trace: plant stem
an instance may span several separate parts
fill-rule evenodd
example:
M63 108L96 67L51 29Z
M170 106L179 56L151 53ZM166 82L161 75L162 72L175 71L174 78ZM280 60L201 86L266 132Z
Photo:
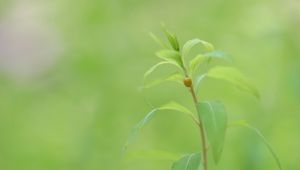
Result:
M198 114L198 123L196 123L198 126L199 127L201 140L202 146L201 145L203 152L203 162L204 170L208 170L208 156L207 149L206 136L205 131L201 117L199 115L200 110L199 109L197 106L198 102L198 100L194 89L193 82L188 73L187 74L187 70L184 66L183 68L185 76L184 83L184 84L189 90L192 96L194 103L195 106Z
M208 163L207 150L207 146L205 132L202 120L201 120L200 116L198 116L199 122L199 124L198 124L200 132L202 145L203 155L203 162L204 170L208 170ZM199 110L197 106L198 102L198 101L193 85L190 87L189 88L190 92L193 98L194 103L198 113L199 113Z

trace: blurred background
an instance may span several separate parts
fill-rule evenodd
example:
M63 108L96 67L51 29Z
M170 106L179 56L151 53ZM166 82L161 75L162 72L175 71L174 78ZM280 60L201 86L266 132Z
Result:
M108 0L53 0L49 1L27 0L0 0L0 169L7 170L167 170L173 161L141 158L123 158L121 151L131 129L151 108L145 103L145 98L157 106L173 100L193 109L192 100L184 87L176 84L166 83L149 89L142 93L138 89L142 83L143 72L159 60L153 54L159 48L148 36L149 30L161 36L160 24L162 20L178 36L181 43L196 37L213 43L216 48L228 52L234 59L235 65L254 81L261 94L261 100L257 100L253 97L238 90L226 83L208 79L204 81L199 99L206 100L220 99L226 104L230 120L245 119L262 131L278 154L285 169L300 169L300 132L300 31L300 0L184 0ZM130 146L128 152L145 151L152 149L181 154L194 152L200 150L198 130L189 119L181 115L166 111L160 114L144 128L138 139ZM218 166L210 165L211 170L273 170L277 168L275 162L261 141L252 133L244 129L231 128L228 132L222 159ZM168 70L161 69L154 74L153 78L163 76Z

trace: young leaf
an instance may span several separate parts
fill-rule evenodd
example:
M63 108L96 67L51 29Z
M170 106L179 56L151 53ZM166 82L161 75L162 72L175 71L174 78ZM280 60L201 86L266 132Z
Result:
M201 154L199 153L195 153L187 155L186 155L182 157L182 158L177 161L173 163L172 168L172 170L200 170L201 166Z
M199 66L200 65L204 63L204 62L208 62L212 59L222 59L228 62L232 62L232 58L227 54L221 51L211 51L206 53L197 55L197 56L190 61L189 66L191 74L193 75L196 71Z
M197 104L197 108L198 114L202 121L204 125L207 137L211 147L215 163L218 163L220 159L222 152L224 143L227 124L227 114L225 108L221 102L217 101L211 101L209 102L201 102Z
M205 41L198 39L194 39L187 41L184 45L182 49L182 54L183 58L186 58L188 55L190 51L194 46L200 44L198 45L202 45L205 49L206 51L210 51L209 52L214 50L214 46L211 44Z
M155 114L155 113L160 109L156 108L152 110L139 122L132 130L123 149L124 152L127 148L129 144L130 145L136 138L138 134L145 124L146 124L152 119Z
M156 53L156 55L160 58L165 59L163 60L168 61L178 65L178 67L183 68L183 65L180 53L176 51L172 50L162 50Z
M196 93L198 94L199 89L200 85L200 84L203 80L205 78L206 74L203 74L197 77L195 83L196 81L195 85Z
M276 153L270 144L260 131L256 128L252 126L245 121L237 121L232 123L228 126L230 127L235 126L240 126L245 127L251 130L257 134L255 135L258 135L262 141L266 146L269 151L272 155L275 160L277 165L280 170L282 170L282 166L280 161Z
M163 30L165 34L165 35L167 38L172 47L175 51L179 51L180 50L179 45L179 43L177 37L175 35L168 31L164 25L162 25Z
M153 109L133 128L126 143L124 147L124 151L127 149L128 145L132 143L136 138L138 134L143 127L144 126L152 119L157 112L158 111L166 110L170 110L180 112L185 114L190 117L195 121L196 120L194 117L193 113L188 109L178 103L171 101L173 102L170 102L161 106L161 107Z
M189 66L191 74L193 75L196 71L199 65L200 65L209 59L210 58L201 54L200 54L198 55L190 61Z
M222 51L216 50L214 51L208 52L204 54L203 55L209 58L211 58L224 59L225 61L232 62L232 57L230 56L226 53Z
M163 105L158 109L163 110L171 110L180 112L185 114L191 118L194 122L199 123L197 119L196 119L194 115L190 110L178 103L173 101L172 101L168 103L164 105Z
M188 115L193 115L193 114L190 110L176 102L172 101L168 103L164 105L163 105L158 109L163 110L172 110L184 113Z
M141 150L143 151L130 152L127 157L127 159L150 159L163 160L167 160L174 161L178 160L181 156L180 154L172 153L164 151L158 150Z
M236 69L231 67L218 66L213 68L207 73L207 75L208 77L225 80L233 84L240 89L251 93L258 98L259 98L259 94L258 91L249 81L240 71Z
M178 73L174 73L164 78L158 79L155 80L149 83L143 85L143 88L149 88L160 84L167 81L175 82L181 84L182 84L182 82L184 78L184 76L182 74Z
M163 65L168 64L175 65L175 66L180 68L181 69L178 65L173 62L167 61L164 61L160 62L154 65L144 73L144 80L154 71L160 66Z
M159 38L151 32L149 34L152 39L158 44L162 47L168 49L168 46Z
M167 77L166 80L169 81L174 81L178 83L182 84L182 82L184 78L184 76L183 75L179 73L174 73L176 74L173 74Z

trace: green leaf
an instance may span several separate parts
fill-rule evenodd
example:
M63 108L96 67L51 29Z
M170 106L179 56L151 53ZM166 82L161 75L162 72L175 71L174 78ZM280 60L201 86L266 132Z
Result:
M212 44L202 40L198 39L194 39L187 41L184 45L182 49L182 54L183 58L186 58L188 55L190 51L194 46L198 45L202 45L205 49L207 51L212 51L214 50L214 46Z
M195 83L196 81L195 86L196 92L198 95L199 88L200 90L200 85L204 78L205 78L206 74L203 74L197 77Z
M165 59L163 60L168 61L177 65L179 66L177 67L183 68L183 65L180 53L176 51L172 50L162 50L156 53L156 55L160 58Z
M172 168L172 170L200 170L201 166L201 154L199 153L195 153L187 155L186 155L182 157L182 158L177 161L173 163Z
M236 69L231 67L218 66L213 68L207 73L207 75L208 77L225 80L233 84L238 88L244 91L252 93L252 94L258 98L259 98L259 94L258 91L250 82L240 71Z
M226 53L222 51L216 50L214 51L213 51L203 54L203 56L210 58L222 59L229 62L232 62L232 57Z
M167 61L163 61L161 62L160 62L154 65L150 68L144 73L144 80L154 71L159 67L163 65L170 64L175 66L178 67L178 65L176 64L174 64L174 62Z
M190 61L189 66L191 74L193 75L196 71L199 65L200 65L209 59L210 58L201 54L200 54L198 55Z
M152 119L155 114L155 113L160 109L156 108L152 110L133 128L125 145L123 149L124 152L127 149L128 145L129 145L136 139L138 134L145 124L146 124Z
M184 78L185 77L181 74L179 73L174 73L164 78L158 79L155 80L149 83L145 83L143 87L144 88L149 88L160 84L164 82L170 81L171 82L175 82L181 84L182 84L182 82Z
M184 113L188 115L193 115L193 114L190 110L176 102L172 101L168 103L164 105L163 105L158 109L161 110L171 110L180 112Z
M203 53L205 54L200 54L195 57L190 61L189 66L192 76L195 73L199 66L200 65L204 63L204 62L208 62L212 59L222 59L228 62L232 62L232 58L227 54L225 52L219 51L210 51L212 52Z
M149 34L152 39L158 44L162 47L165 48L169 49L168 48L168 46L159 38L151 32Z
M171 110L183 113L189 117L195 122L198 123L197 117L196 119L194 115L189 109L188 109L180 104L176 102L172 101L168 103L164 105L163 105L158 109L161 110Z
M166 80L169 81L174 81L178 83L182 84L184 77L183 75L179 73L174 73L176 74L173 74L167 77Z
M224 143L227 124L227 114L225 108L221 102L217 101L211 101L209 102L201 102L197 104L197 108L198 114L202 121L204 125L207 137L211 147L215 163L218 163L220 159L222 152Z
M245 127L251 130L257 134L255 135L258 135L262 141L266 146L269 151L272 155L275 160L277 165L280 170L282 170L282 166L279 158L274 150L270 144L260 131L256 128L252 126L245 121L241 120L242 121L237 121L230 124L229 123L229 127L236 126L240 126Z
M185 114L190 117L195 121L197 119L195 119L193 114L190 110L176 102L172 101L173 102L170 102L161 106L161 107L153 109L133 128L126 143L124 147L124 151L127 149L128 145L132 143L136 138L141 129L152 119L157 112L157 111L168 110L180 112Z
M140 151L130 152L127 157L127 159L148 159L163 160L167 160L174 161L178 160L181 156L180 154L172 153L164 151L158 150L144 150Z
M163 24L162 27L166 37L167 37L168 40L174 50L178 51L180 50L179 45L178 39L177 38L174 34L167 30L165 26Z

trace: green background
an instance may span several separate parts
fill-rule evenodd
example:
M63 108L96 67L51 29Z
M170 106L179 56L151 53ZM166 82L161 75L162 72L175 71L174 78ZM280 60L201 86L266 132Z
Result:
M7 73L1 71L0 87L0 169L7 170L151 170L162 170L169 169L172 161L151 159L132 159L122 158L122 148L132 127L151 109L147 104L146 100L157 106L172 100L179 102L188 107L193 108L192 99L184 87L176 84L166 83L147 90L143 94L138 90L142 82L143 73L158 60L153 53L160 48L148 37L149 30L160 35L160 23L164 22L178 36L181 43L196 37L212 43L218 48L233 56L235 65L251 79L261 93L261 100L257 100L252 96L238 90L229 84L214 80L204 80L199 100L221 99L226 105L230 120L246 119L263 133L277 152L285 170L300 169L300 132L300 102L300 3L296 0L197 0L106 0L71 0L31 1L26 2L30 6L37 5L45 15L41 15L43 21L56 30L62 42L63 53L55 65L47 71L27 80L17 80ZM199 135L198 130L189 119L179 114L167 111L160 114L144 128L138 139L129 148L129 152L152 149L178 153L190 153L200 150ZM214 166L210 156L210 170L276 170L275 161L259 139L245 128L228 130L223 156L218 166ZM2 1L0 11L2 17L17 1ZM160 77L170 70L159 69L152 77Z

